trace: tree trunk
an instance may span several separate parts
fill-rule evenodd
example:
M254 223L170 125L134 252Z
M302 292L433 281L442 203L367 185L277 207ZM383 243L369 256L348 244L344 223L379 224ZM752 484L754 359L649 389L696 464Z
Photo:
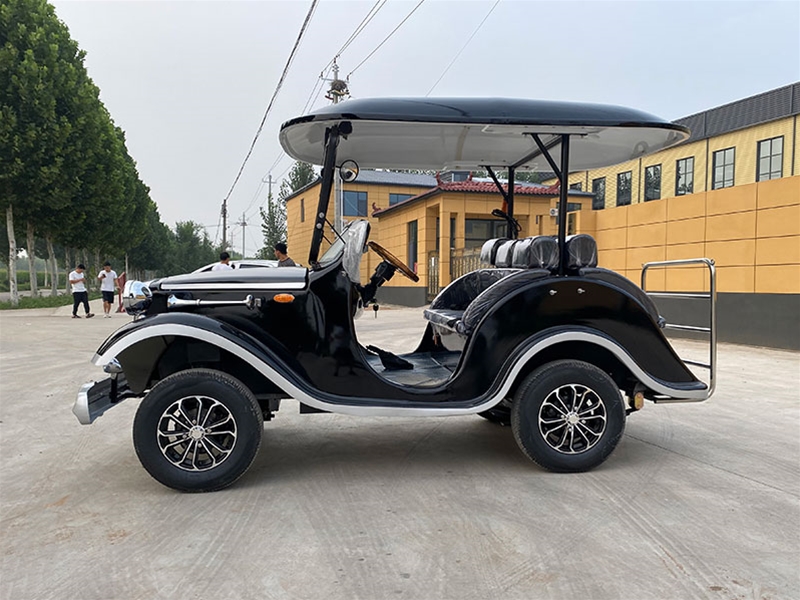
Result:
M27 220L27 250L29 270L29 284L32 297L38 297L38 280L35 263L35 242L33 222Z
M92 271L93 277L90 279L93 281L94 287L98 285L97 275L98 275L101 269L101 265L100 254L99 250L96 250L94 256L94 268Z
M46 240L49 258L51 276L50 287L52 296L56 296L58 293L58 267L53 245L52 236L47 236Z
M9 203L6 212L9 247L8 270L8 275L10 286L10 301L13 306L18 306L19 302L19 296L17 284L16 264L17 252L17 247L14 233L13 216L13 208L11 203Z
M72 265L71 254L69 248L65 246L64 250L65 258L64 257L65 265L65 294L68 295L70 294L69 274L72 270Z

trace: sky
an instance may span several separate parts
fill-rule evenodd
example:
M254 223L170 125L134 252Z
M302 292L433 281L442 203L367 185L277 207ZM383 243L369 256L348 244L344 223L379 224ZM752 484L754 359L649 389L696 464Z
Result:
M800 80L800 2L594 1L472 0L388 0L339 58L340 77L348 76L352 98L396 96L486 96L581 101L629 106L672 120ZM116 124L125 131L128 149L166 224L191 220L206 227L211 240L221 240L221 208L251 145L311 4L311 0L257 1L198 1L50 0L86 55L86 66ZM301 114L311 99L311 109L327 104L318 79L376 2L320 0L251 156L228 201L229 238L235 250L252 257L262 244L258 208L266 201L271 173L274 196L293 161L281 152L278 136L281 123ZM416 6L416 10L390 38L385 39Z

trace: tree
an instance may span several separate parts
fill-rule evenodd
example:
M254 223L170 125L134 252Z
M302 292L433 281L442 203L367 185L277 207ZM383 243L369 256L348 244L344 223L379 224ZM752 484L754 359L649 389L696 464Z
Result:
M9 273L12 303L17 304L15 213L24 223L47 202L48 194L60 173L65 141L72 131L73 125L63 108L77 92L78 74L83 68L83 56L69 36L66 28L56 17L52 7L43 0L5 0L0 6L0 97L0 207L6 214L9 249ZM33 228L29 223L29 255L33 254L32 234Z
M308 185L317 179L317 175L312 165L298 160L292 167L287 176L281 183L277 200L272 199L272 195L268 196L266 210L259 208L262 221L261 227L265 243L257 255L260 258L272 258L274 255L273 251L275 243L285 242L287 238L286 219L286 200L290 195Z
M169 273L187 273L204 265L215 261L217 256L210 239L204 227L192 221L185 221L176 223L170 256L165 257L164 263Z
M273 250L276 243L282 242L286 242L287 233L286 226L285 203L280 200L274 200L270 194L267 200L267 210L259 208L262 221L261 227L263 238L263 247L258 253L258 258L263 258L268 259L274 256Z

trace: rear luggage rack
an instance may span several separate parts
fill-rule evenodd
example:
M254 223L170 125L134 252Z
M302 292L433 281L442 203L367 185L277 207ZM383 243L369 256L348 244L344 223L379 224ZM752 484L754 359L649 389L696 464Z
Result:
M689 259L649 262L643 265L641 279L641 287L651 298L700 299L705 299L709 301L709 323L707 327L696 326L672 323L666 323L664 329L693 332L708 335L709 346L708 359L707 363L691 360L682 360L686 364L709 370L708 395L702 399L682 399L662 397L655 399L659 403L688 402L696 402L705 400L714 393L716 384L717 348L716 284L716 273L714 259L699 258ZM687 265L704 265L708 268L709 281L708 292L647 292L646 281L648 270L652 268L663 268Z

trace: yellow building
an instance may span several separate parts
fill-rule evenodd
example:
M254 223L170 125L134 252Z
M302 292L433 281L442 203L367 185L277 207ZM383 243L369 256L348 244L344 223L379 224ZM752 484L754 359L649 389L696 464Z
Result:
M440 176L363 170L355 182L343 184L342 198L344 221L357 218L369 220L372 228L370 238L382 245L411 267L421 279L414 283L398 274L379 291L379 302L421 307L458 275L478 267L478 252L485 239L507 236L506 222L491 215L492 209L501 208L502 197L493 182L475 179L467 172L444 173ZM558 204L559 187L524 183L515 185L514 214L521 226L520 237L532 235L554 235L558 232L555 211ZM321 183L316 181L286 198L288 244L291 255L304 263L310 249L313 223L312 212L316 209ZM577 190L571 192L568 208L574 211L589 210L592 195ZM366 282L381 259L371 252L362 257L361 280ZM328 214L334 214L336 200L332 199Z

